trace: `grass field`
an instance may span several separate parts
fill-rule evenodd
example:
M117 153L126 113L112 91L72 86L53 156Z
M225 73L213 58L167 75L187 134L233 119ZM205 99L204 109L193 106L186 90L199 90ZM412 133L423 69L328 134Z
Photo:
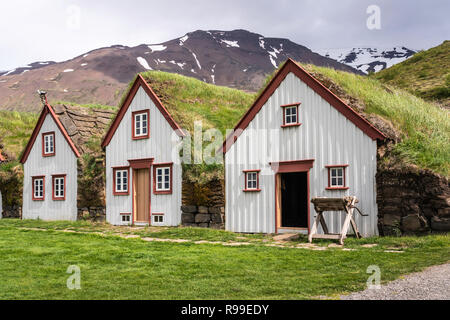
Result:
M313 250L290 247L268 247L272 240L266 236L233 234L225 231L185 228L148 228L138 229L124 228L125 232L169 238L181 238L191 240L206 239L229 242L239 240L251 242L244 246L227 246L219 244L198 244L192 241L182 243L166 242L146 242L139 238L125 239L111 233L121 230L104 224L57 222L25 221L4 219L0 223L0 299L307 299L321 296L336 297L340 294L364 289L369 275L366 271L369 265L379 265L382 281L392 280L404 274L420 270L428 266L447 262L450 258L450 237L446 235L433 235L417 238L371 238L360 240L348 238L345 247L353 251L346 251L341 248L328 248L324 250ZM68 290L65 283L70 275L66 272L69 265L78 265L81 271L81 290ZM324 248L332 242L320 241L319 245ZM295 247L303 238L286 245ZM367 243L378 245L370 248L362 246ZM68 229L85 233L67 232ZM385 252L393 249L401 252Z

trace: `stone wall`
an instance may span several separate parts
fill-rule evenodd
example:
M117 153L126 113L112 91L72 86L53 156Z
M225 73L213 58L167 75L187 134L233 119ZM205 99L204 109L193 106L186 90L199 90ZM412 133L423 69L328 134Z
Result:
M224 182L223 180L213 180L203 184L192 182L190 182L183 178L182 189L182 204L185 206L191 206L222 207L225 205Z
M1 213L3 218L21 218L22 212L22 207L17 205L13 205L15 206L4 206L3 208L3 212Z
M181 207L182 213L182 225L187 226L220 229L224 229L224 224L225 220L224 211L225 213L224 207L209 207L203 206L185 205Z
M78 208L78 215L77 219L80 220L86 220L96 222L102 222L106 221L106 211L105 207L86 207L82 208Z
M377 200L379 216L378 222L380 234L387 235L421 234L430 232L437 232L450 231L450 189L449 180L443 177L437 175L429 171L421 170L388 170L380 170L377 174Z

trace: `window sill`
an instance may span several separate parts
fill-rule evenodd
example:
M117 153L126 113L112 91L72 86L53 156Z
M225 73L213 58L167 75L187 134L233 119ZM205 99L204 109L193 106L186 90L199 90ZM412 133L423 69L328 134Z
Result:
M32 201L43 201L46 199L42 198L33 198Z
M348 187L327 187L326 190L347 190L350 188Z
M129 192L113 192L113 196L125 196L129 195Z
M153 193L156 195L163 195L172 194L172 191L170 190L166 190L168 191L154 191Z
M260 189L244 189L243 192L259 192L262 190Z
M280 127L282 128L297 127L302 125L302 123L294 123L292 124L285 124Z
M64 201L67 199L63 198L52 198L53 201Z
M145 136L141 136L135 137L133 135L132 140L138 140L149 139L149 135Z
M44 154L41 156L46 157L51 157L55 156L55 153L51 153L53 154Z

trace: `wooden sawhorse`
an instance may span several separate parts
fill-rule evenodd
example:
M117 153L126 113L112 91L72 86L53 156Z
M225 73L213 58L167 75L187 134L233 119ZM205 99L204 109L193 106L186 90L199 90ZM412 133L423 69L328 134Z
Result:
M353 216L354 209L357 209L362 216L368 216L361 213L361 211L354 205L359 202L355 196L350 197L336 198L313 198L311 201L314 205L317 215L308 236L308 240L311 244L313 238L328 239L334 239L339 240L339 243L343 246L350 224L357 238L361 237L354 219ZM326 211L346 211L346 217L340 233L338 234L330 234L322 213ZM325 234L318 234L317 231L319 222L320 223Z

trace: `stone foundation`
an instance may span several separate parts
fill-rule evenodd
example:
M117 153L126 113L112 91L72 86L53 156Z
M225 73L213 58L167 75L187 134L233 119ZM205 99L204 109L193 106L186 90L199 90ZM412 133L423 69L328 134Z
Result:
M4 207L3 208L3 212L1 213L3 218L21 218L22 212L22 207L20 206L6 206Z
M395 235L422 234L430 232L441 232L450 231L450 189L449 180L445 178L428 171L423 170L415 172L411 171L404 172L399 170L382 170L377 173L377 187L378 223L380 235Z
M83 208L79 208L78 211L78 215L77 219L80 220L85 220L96 222L102 222L106 221L106 211L105 207L87 207Z
M182 225L187 226L207 228L220 229L224 229L224 224L225 220L224 211L225 213L224 207L213 207L199 206L187 205L181 207L182 213Z

